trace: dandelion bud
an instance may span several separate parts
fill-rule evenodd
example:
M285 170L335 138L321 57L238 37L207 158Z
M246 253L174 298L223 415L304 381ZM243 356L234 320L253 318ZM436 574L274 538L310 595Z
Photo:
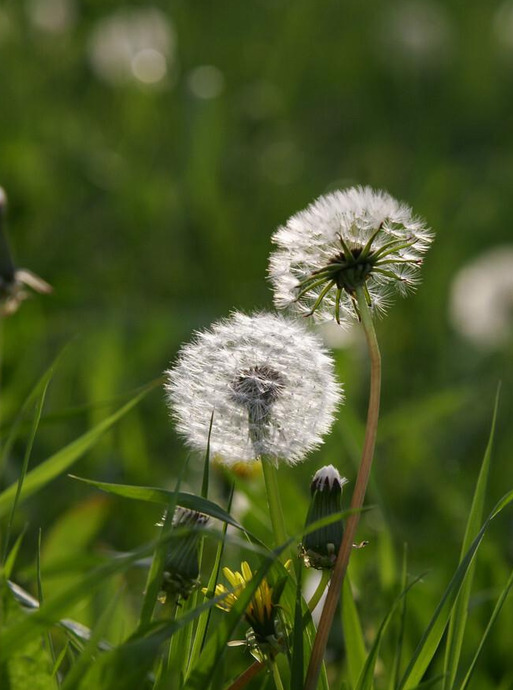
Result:
M52 292L52 287L42 279L27 269L17 269L12 258L7 237L4 231L4 220L7 201L7 197L4 190L0 186L0 316L7 316L15 313L22 301L30 295L24 287L28 287L37 292L46 294Z
M175 511L172 524L172 531L188 529L187 533L171 539L164 567L162 587L164 600L169 596L175 600L179 598L187 599L193 590L199 586L199 562L198 558L199 544L201 537L201 528L205 527L209 520L208 516L195 511L178 507Z
M394 199L389 194L366 187L356 187L323 196L306 208L289 219L272 237L278 249L271 255L269 272L275 293L275 303L278 308L290 307L304 316L314 315L319 322L335 320L339 323L348 322L359 316L356 304L356 291L363 288L368 303L375 313L384 312L390 292L394 289L403 294L416 286L423 254L429 246L433 236L421 220L413 216L410 208Z
M342 487L349 481L340 475L338 471L332 464L324 467L317 471L312 480L311 487L311 501L306 521L305 528L322 519L342 511ZM342 519L339 519L304 536L301 551L301 555L306 566L318 569L330 569L334 566L343 536L344 528Z

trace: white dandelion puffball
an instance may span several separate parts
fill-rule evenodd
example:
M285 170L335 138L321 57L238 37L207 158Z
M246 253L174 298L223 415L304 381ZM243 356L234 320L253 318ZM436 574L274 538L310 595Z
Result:
M502 246L493 248L462 268L457 274L451 286L449 306L451 319L454 327L467 339L479 348L490 350L503 346L513 338L513 246Z
M165 387L170 408L178 429L192 448L206 452L211 419L210 457L228 465L238 462L258 460L262 456L295 464L322 442L322 436L329 431L334 418L335 408L342 398L342 390L335 380L333 361L322 346L320 339L299 323L279 315L263 313L250 316L236 312L228 318L215 323L209 330L197 333L194 340L183 347L174 366L166 372L167 380Z
M269 273L274 289L275 304L279 308L290 307L302 315L314 315L317 321L335 320L340 323L348 322L358 317L355 302L356 290L361 287L371 308L377 313L383 312L394 289L404 294L418 283L421 258L430 245L433 236L422 220L412 215L411 209L385 192L365 187L355 187L322 196L304 210L294 215L276 231L272 238L277 247L271 256Z

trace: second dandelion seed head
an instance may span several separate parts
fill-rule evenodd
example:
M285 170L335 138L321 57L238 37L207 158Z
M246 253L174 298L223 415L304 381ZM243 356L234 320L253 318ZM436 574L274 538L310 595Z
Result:
M304 210L291 217L272 237L277 247L270 260L270 277L274 288L276 305L281 308L288 307L305 316L313 315L320 321L335 319L340 324L358 317L355 295L358 289L362 288L369 306L377 313L384 311L390 293L394 288L403 294L417 285L422 256L429 246L433 236L422 221L413 216L411 209L384 192L366 187L354 187L321 197Z

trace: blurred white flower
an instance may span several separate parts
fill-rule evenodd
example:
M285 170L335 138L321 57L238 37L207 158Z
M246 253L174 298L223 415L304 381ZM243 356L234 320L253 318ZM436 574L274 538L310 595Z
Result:
M466 338L479 347L486 349L493 349L501 346L513 337L513 245L497 247L480 256L459 271L452 284L450 296L450 317L454 327Z
M385 192L373 190L369 187L353 187L323 196L302 211L291 217L273 236L273 241L278 247L271 256L269 274L274 287L275 304L280 308L290 307L302 315L313 315L320 321L332 320L334 315L337 322L348 322L356 317L355 288L363 287L369 304L375 312L384 312L389 294L394 288L403 295L417 284L422 255L428 248L432 240L432 234L421 220L413 216L410 207L397 201Z
M513 2L510 0L506 0L506 2L501 3L495 13L493 23L493 31L501 49L510 53L513 51Z
M188 85L191 92L198 98L206 100L212 99L218 97L223 91L225 82L223 74L218 68L212 65L203 65L197 67L190 72L188 76Z
M214 414L210 445L211 456L227 465L241 461L252 461L264 456L294 464L302 460L307 452L318 446L331 426L335 409L342 397L341 388L335 380L332 361L317 337L299 323L274 314L258 314L251 316L236 312L227 319L215 323L209 330L198 333L194 341L183 347L173 368L167 371L166 390L170 407L178 428L192 448L206 452L210 421Z
M42 31L49 33L56 34L61 33L69 29L75 24L77 12L75 2L75 0L28 0L27 5L27 10L29 18L36 27Z
M394 63L398 67L403 70L413 65L424 68L433 68L443 64L451 52L453 41L453 33L449 15L444 5L434 0L403 0L392 6L387 5L379 17L377 28L379 35L379 55L385 61Z
M148 85L157 85L163 81L173 63L175 50L175 34L169 19L155 7L135 10L121 10L105 18L99 22L92 33L89 43L89 55L92 66L100 78L114 85L124 84L131 81L139 82Z

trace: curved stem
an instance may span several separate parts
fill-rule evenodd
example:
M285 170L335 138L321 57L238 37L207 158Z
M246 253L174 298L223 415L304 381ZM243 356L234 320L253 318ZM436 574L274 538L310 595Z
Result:
M325 569L322 571L321 578L317 587L308 604L308 608L310 612L313 612L320 600L326 588L331 577L331 570Z
M371 313L366 301L363 287L356 289L356 297L362 325L366 338L369 351L371 368L370 379L370 390L366 429L361 461L355 485L350 508L355 511L348 517L340 550L336 561L313 647L305 683L305 690L315 690L319 676L330 630L347 568L358 523L361 508L363 504L372 464L379 414L381 379L381 358Z
M227 690L240 690L256 675L265 668L265 664L263 662L255 661L252 665L247 668L242 674L238 676L236 680L231 684Z

